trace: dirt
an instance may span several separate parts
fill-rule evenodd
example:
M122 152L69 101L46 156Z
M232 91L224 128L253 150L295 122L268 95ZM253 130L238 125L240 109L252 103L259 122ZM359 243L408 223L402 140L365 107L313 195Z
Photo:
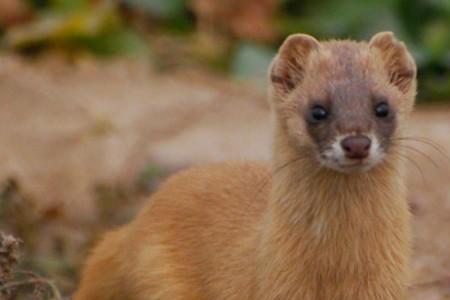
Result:
M0 183L10 179L18 183L22 192L35 202L37 211L45 211L54 206L62 207L64 217L70 224L95 223L98 212L95 204L96 188L102 184L113 186L132 186L148 164L172 170L189 165L227 159L270 159L270 117L263 91L216 75L200 71L187 71L158 74L146 63L126 61L98 62L85 58L69 63L61 59L45 58L38 61L29 61L13 56L2 56L0 60ZM450 107L419 107L413 117L408 135L417 139L409 143L415 150L410 150L409 197L414 214L414 239L413 282L409 299L444 300L450 297Z

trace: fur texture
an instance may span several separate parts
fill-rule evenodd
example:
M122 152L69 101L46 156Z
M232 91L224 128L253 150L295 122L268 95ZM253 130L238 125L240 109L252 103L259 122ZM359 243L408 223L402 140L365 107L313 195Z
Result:
M271 95L274 117L273 166L252 162L227 162L183 171L169 179L151 198L146 207L133 222L105 236L88 259L75 300L285 300L290 299L313 300L402 300L408 280L408 259L410 252L409 213L405 195L403 163L394 145L390 145L383 161L367 172L346 174L319 165L317 158L316 143L306 128L302 110L308 100L300 100L329 83L336 83L335 76L361 79L394 100L392 104L398 112L397 123L403 125L414 103L415 85L415 67L405 49L388 32L374 37L370 43L338 42L319 43L312 37L300 35L289 38L282 47L271 69ZM314 63L322 74L307 77ZM396 126L389 138L401 135L401 128ZM354 54L349 59L345 53Z

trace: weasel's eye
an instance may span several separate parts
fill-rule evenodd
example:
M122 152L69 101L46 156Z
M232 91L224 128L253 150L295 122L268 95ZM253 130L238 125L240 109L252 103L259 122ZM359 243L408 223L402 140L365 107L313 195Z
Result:
M316 121L320 121L324 120L328 117L328 113L326 109L323 106L317 105L313 107L311 111L311 115L312 119Z
M386 102L382 102L378 104L377 104L375 108L375 115L379 118L384 118L388 117L390 112L390 108L388 104Z

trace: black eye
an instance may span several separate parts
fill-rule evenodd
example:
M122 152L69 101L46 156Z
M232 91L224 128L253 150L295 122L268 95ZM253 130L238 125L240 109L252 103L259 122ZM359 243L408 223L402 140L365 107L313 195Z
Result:
M390 112L390 108L388 104L389 103L384 102L380 102L382 103L377 104L375 108L375 115L379 118L384 118L388 117Z
M312 119L316 121L320 121L325 120L328 116L328 112L323 106L317 105L313 107L311 111L311 115Z

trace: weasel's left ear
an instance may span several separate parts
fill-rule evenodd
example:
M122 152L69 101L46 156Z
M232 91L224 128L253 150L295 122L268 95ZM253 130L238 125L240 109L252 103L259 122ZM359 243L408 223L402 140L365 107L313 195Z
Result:
M308 61L308 58L312 51L318 50L320 46L319 42L313 37L306 34L293 34L286 39L280 48L277 55L274 60L270 69L270 79L275 89L279 94L284 95L290 92L301 82L305 74L305 68Z
M369 43L369 48L372 50L377 49L383 62L389 78L389 82L395 86L404 93L407 93L415 82L416 72L416 66L414 61L403 42L397 40L392 32L380 32L372 37Z

